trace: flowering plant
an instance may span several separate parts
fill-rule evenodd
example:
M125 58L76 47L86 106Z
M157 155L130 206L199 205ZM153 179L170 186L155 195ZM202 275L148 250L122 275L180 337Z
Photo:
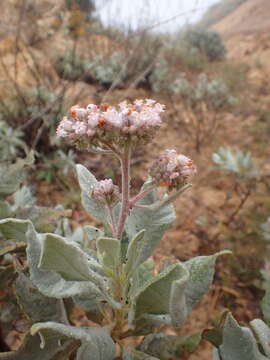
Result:
M21 237L27 242L27 256L31 283L36 289L45 307L46 302L54 298L55 314L48 321L41 318L32 327L18 356L30 356L35 350L42 359L68 359L70 354L75 351L77 360L96 359L101 360L120 359L167 359L180 353L187 337L160 335L164 326L181 327L197 302L207 291L212 283L215 262L218 256L227 252L221 252L211 256L199 256L184 262L176 261L164 262L163 266L156 267L151 256L165 232L175 219L172 202L191 186L190 181L197 172L192 160L169 149L156 160L150 170L150 176L136 196L130 196L130 167L132 154L136 146L149 143L162 124L161 115L164 111L164 106L152 100L137 100L131 104L123 102L117 108L103 104L98 106L91 104L84 108L77 106L72 107L68 116L61 121L57 130L57 135L68 140L79 148L117 157L120 161L122 178L120 189L109 179L98 181L93 174L81 165L77 165L77 174L82 193L82 202L87 212L103 223L103 229L85 225L83 240L78 241L74 236L61 236L55 233L38 233L30 220L6 219L0 221L0 230L7 237ZM70 326L63 299L68 298L85 310L92 325L88 327ZM42 349L37 349L38 334L41 338ZM157 345L153 356L152 341Z

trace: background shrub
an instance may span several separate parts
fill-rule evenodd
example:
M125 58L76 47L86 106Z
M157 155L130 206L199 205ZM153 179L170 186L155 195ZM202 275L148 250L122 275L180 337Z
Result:
M192 29L186 32L186 39L189 44L193 47L197 48L201 53L205 54L210 61L219 61L225 59L226 49L224 42L218 32L212 30L197 28L199 29Z

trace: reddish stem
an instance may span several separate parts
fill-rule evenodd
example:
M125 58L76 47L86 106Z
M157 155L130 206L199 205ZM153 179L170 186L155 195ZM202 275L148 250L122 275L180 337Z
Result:
M120 215L118 225L117 234L117 238L121 240L124 229L125 222L129 212L129 197L130 175L130 145L126 145L123 154L120 161L121 161L122 184L122 201Z
M140 200L144 198L150 191L155 189L156 187L156 185L152 185L148 187L144 190L139 193L134 197L131 199L130 204L130 208L133 208L136 203Z

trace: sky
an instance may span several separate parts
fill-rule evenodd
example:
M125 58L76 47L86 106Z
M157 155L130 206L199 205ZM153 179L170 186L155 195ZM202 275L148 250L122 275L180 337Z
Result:
M178 30L184 25L198 21L206 10L212 5L220 1L221 0L96 0L99 15L105 25L115 25L126 28L130 27L134 30L142 26L150 26L156 24L163 23L153 29L157 31L162 32L173 32ZM170 18L171 20L167 22Z

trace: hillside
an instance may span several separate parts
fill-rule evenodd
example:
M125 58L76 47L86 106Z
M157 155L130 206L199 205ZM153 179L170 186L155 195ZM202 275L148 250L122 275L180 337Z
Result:
M268 31L270 30L270 4L269 0L248 0L227 16L213 26L212 28L218 31L225 37L240 33L251 34Z

